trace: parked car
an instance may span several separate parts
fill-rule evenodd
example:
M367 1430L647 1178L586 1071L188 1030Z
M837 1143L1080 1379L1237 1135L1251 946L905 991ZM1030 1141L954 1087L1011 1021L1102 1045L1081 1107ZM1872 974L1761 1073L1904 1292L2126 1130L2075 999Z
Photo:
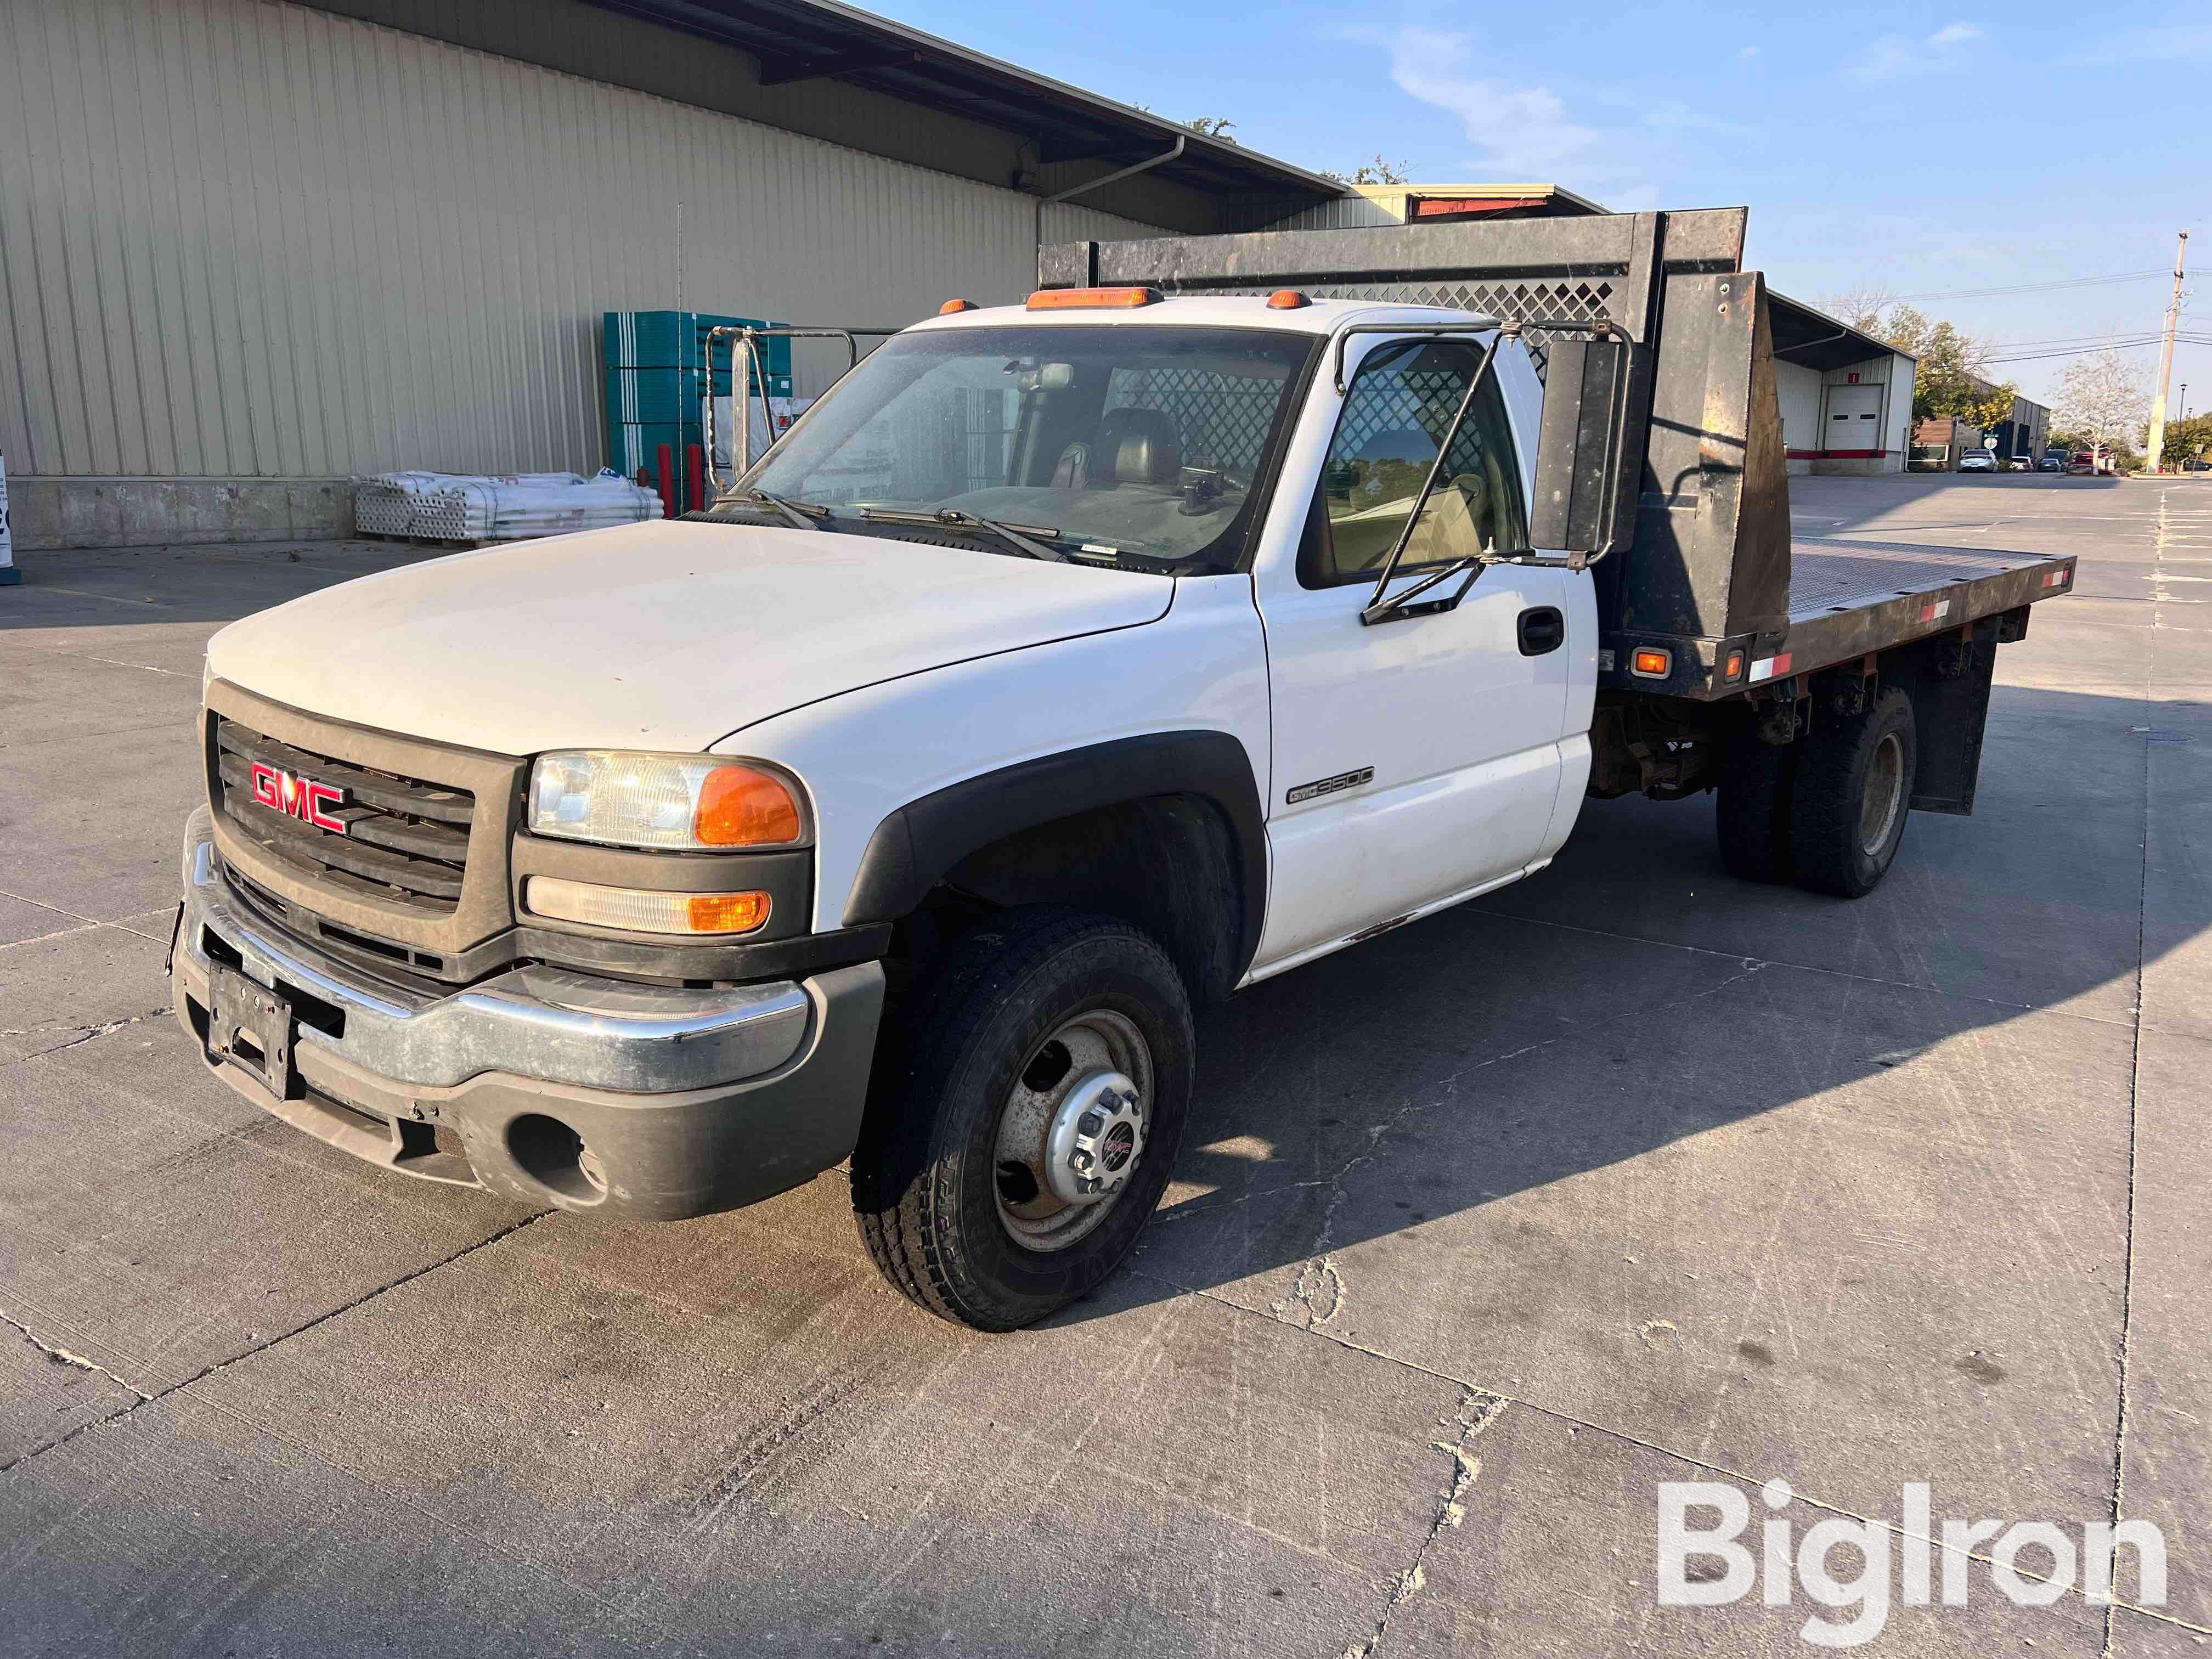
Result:
M1997 469L1997 461L1993 453L1987 450L1967 450L1961 454L1957 463L1957 471L1995 472Z
M2060 473L2066 471L2069 459L2063 453L2051 453L2045 454L2036 465L2038 471Z
M2088 452L2081 452L2075 454L2071 459L2067 469L2069 475L2093 475L2099 470L2094 454Z

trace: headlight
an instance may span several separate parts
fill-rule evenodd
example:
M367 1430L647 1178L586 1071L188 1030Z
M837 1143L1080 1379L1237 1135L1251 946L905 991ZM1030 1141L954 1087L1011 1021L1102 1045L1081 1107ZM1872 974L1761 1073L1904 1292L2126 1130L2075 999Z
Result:
M759 764L725 762L712 757L587 750L552 752L538 758L533 769L526 828L535 835L643 848L699 849L791 847L805 841L805 819L795 787L787 778Z

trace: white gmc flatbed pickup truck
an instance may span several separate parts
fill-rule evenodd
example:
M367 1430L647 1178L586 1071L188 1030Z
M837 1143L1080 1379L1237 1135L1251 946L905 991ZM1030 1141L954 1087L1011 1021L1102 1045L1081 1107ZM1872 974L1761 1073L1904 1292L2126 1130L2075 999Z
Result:
M669 1220L758 1201L848 1161L860 1233L890 1283L943 1316L1000 1330L1042 1318L1099 1282L1133 1248L1167 1181L1192 1103L1193 1006L1544 868L1589 795L1717 793L1722 854L1737 875L1856 897L1881 880L1914 810L1970 810L1996 647L2072 579L2072 562L1986 551L1791 542L1764 284L1740 268L1741 210L1726 211L1048 248L1026 307L948 309L877 349L702 514L467 553L362 579L231 624L209 646L203 736L208 798L185 830L175 1008L218 1076L290 1123L392 1170L568 1209ZM1493 315L1396 302L1439 279L1481 286Z

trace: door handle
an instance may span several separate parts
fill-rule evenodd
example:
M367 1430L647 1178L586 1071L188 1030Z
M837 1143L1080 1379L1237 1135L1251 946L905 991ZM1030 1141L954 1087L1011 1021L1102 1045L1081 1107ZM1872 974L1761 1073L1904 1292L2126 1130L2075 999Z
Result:
M1518 617L1516 630L1519 652L1524 656L1544 654L1559 648L1565 641L1565 625L1562 613L1557 607L1541 606L1523 611Z

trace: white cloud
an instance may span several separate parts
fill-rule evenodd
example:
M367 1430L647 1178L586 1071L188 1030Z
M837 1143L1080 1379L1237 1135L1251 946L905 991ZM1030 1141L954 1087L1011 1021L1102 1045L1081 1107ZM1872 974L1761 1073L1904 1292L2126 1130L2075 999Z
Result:
M1956 62L1957 50L1984 37L1984 31L1972 22L1957 21L1948 25L1921 39L1900 33L1884 34L1871 41L1849 70L1856 78L1868 81L1896 81L1940 72Z
M1569 118L1563 100L1547 88L1468 73L1469 51L1466 37L1409 27L1389 40L1393 80L1408 95L1449 112L1462 122L1468 139L1479 147L1479 165L1499 177L1551 181L1587 168L1580 165L1604 145L1606 134Z
M1555 183L1595 198L1620 212L1656 206L1694 162L1700 139L1723 137L1735 143L1758 136L1753 130L1678 100L1633 100L1570 87L1565 96L1551 87L1514 78L1508 63L1497 76L1483 73L1489 62L1470 34L1407 26L1392 31L1352 27L1336 34L1388 51L1392 80L1401 91L1454 117L1475 153L1431 178Z

